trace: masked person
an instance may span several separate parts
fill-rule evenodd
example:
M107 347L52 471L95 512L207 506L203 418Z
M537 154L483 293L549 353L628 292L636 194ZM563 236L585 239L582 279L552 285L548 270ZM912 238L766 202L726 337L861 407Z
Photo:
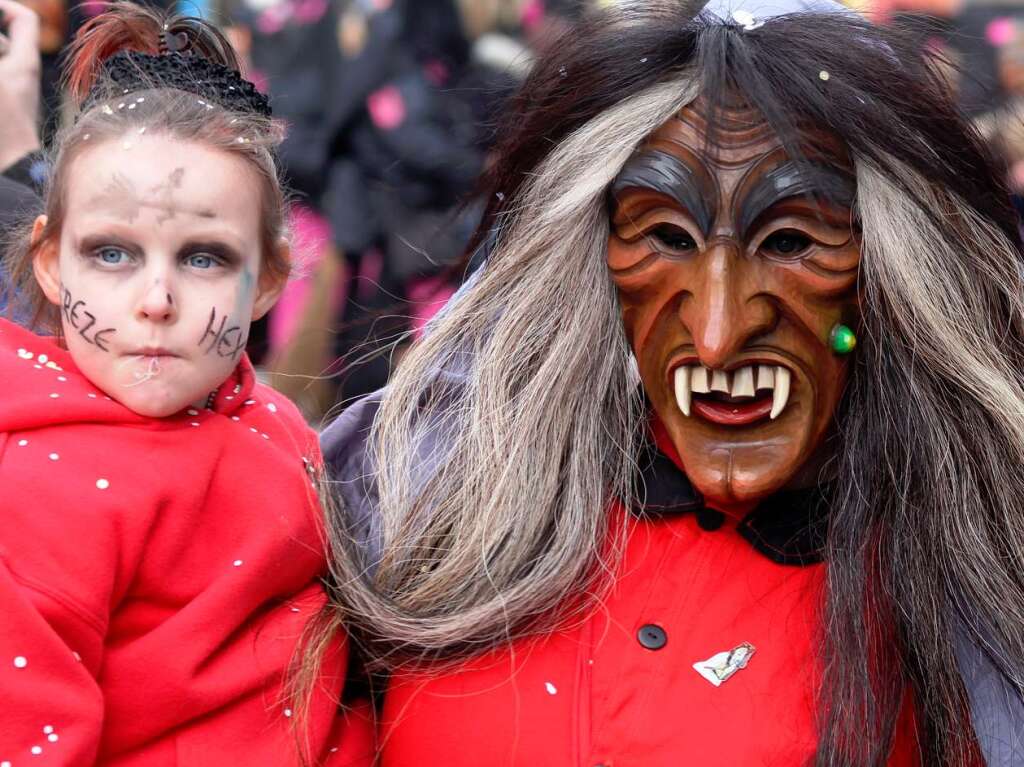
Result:
M383 765L1008 765L1021 763L1024 584L1024 309L1017 224L998 166L953 105L944 84L917 46L832 4L707 7L697 14L669 0L629 7L584 25L544 56L514 104L489 175L491 200L480 234L487 262L410 350L385 391L347 411L321 438L334 472L337 510L329 517L338 618L359 637L367 667L386 676L381 717Z
M310 477L320 458L315 436L289 401L259 383L243 350L251 322L269 310L288 276L290 251L282 227L284 198L272 152L277 140L268 103L235 69L233 53L219 33L197 20L169 17L124 3L88 23L70 53L68 83L78 114L58 140L43 214L8 259L16 304L49 338L0 320L0 615L0 690L5 706L0 736L0 764L126 765L321 764L336 758L349 765L373 752L336 712L347 652L341 637L333 637L317 691L307 700L293 702L285 682L305 626L325 603L317 494Z

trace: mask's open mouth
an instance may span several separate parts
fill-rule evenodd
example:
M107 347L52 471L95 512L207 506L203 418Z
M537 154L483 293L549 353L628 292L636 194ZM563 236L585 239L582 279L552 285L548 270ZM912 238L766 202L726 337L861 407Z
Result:
M789 402L792 375L789 369L780 365L750 364L731 371L711 370L700 365L682 365L673 372L676 401L680 411L686 416L696 415L714 423L731 426L752 424L767 418L773 420L780 416Z

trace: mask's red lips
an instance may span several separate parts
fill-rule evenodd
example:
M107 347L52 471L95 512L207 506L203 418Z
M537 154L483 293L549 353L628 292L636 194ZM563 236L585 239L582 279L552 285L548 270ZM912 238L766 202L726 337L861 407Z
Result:
M752 424L769 418L773 404L773 397L769 393L756 399L739 402L730 402L708 397L704 395L695 395L692 402L692 408L693 414L713 423L726 426L742 426Z

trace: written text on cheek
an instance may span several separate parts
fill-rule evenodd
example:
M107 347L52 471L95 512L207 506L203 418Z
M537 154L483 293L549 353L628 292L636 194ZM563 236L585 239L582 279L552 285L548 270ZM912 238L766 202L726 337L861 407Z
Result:
M208 325L198 343L200 347L206 347L203 353L208 354L214 353L221 357L237 359L244 349L247 339L240 325L228 325L228 315L222 315L218 324L216 307L211 312Z
M73 327L84 340L105 352L110 351L106 345L109 335L116 333L115 328L96 329L96 317L87 309L85 300L75 300L69 290L62 286L62 313L67 323Z

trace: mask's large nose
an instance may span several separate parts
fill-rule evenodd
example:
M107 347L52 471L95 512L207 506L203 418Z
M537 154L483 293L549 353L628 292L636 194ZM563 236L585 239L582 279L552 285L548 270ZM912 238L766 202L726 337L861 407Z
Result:
M724 238L713 244L700 256L689 293L680 306L680 319L690 332L700 360L709 369L722 369L753 339L771 330L778 322L778 311L773 301L763 293L756 274L756 264L744 256L733 240Z

